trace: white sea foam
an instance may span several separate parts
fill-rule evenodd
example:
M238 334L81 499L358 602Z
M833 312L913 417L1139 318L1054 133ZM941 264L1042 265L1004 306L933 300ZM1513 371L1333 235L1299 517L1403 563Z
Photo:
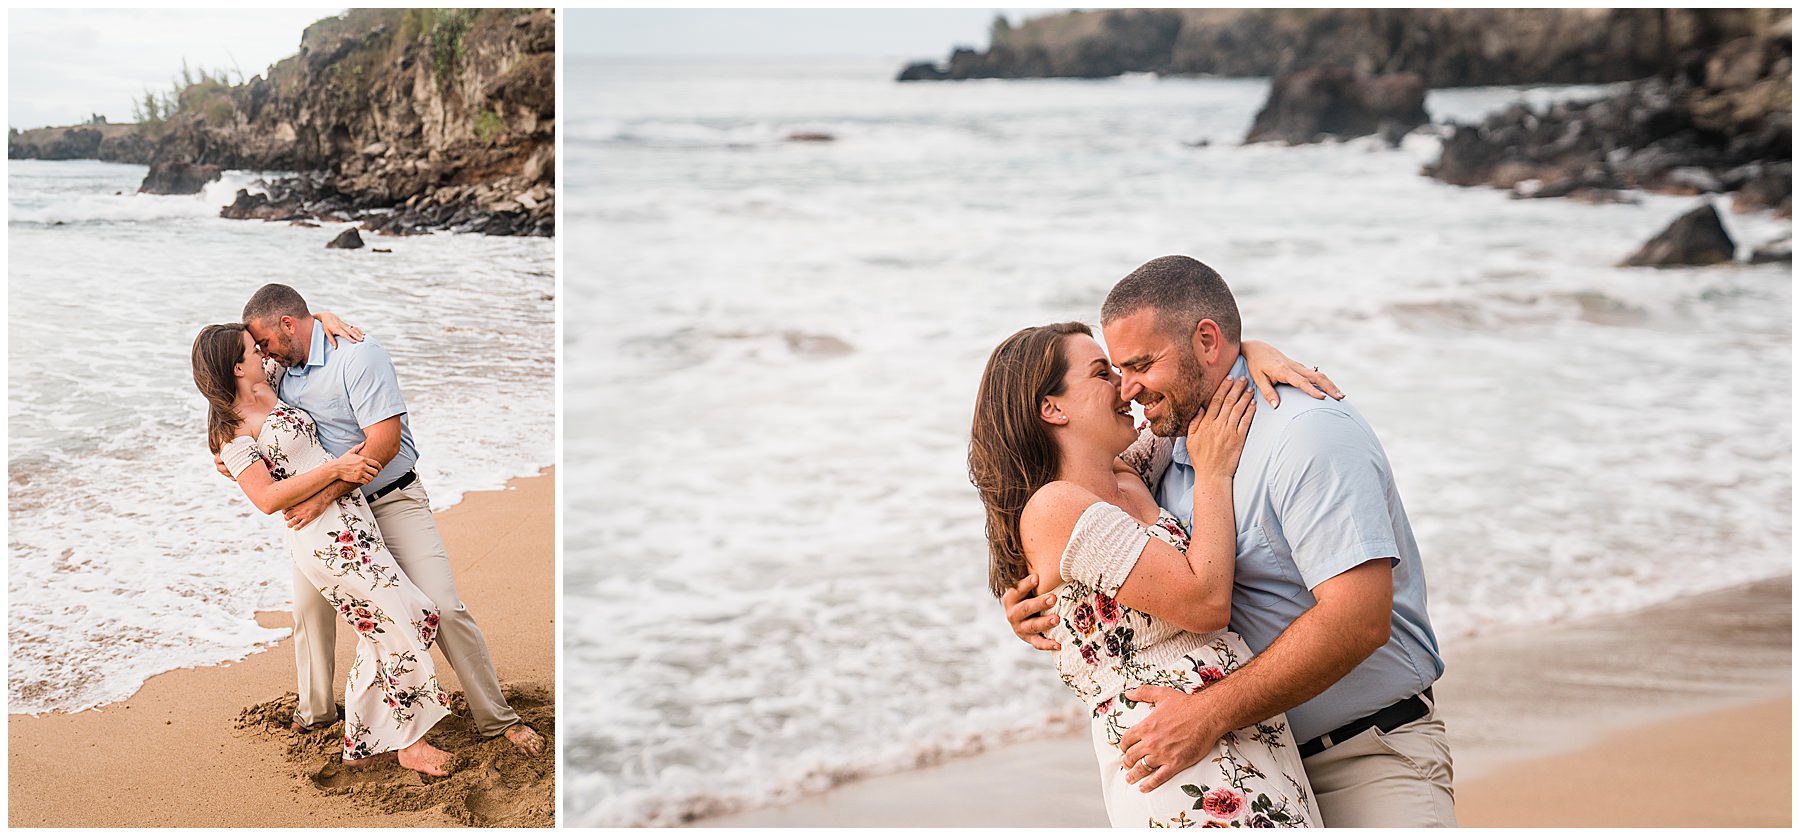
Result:
M336 310L375 336L395 358L434 508L455 504L465 491L492 488L553 463L553 249L549 240L443 235L374 240L392 253L323 249L341 229L220 220L217 209L257 175L233 171L198 197L135 195L144 167L98 163L11 161L9 264L9 693L12 712L79 710L125 698L156 672L238 659L286 633L257 626L254 611L288 607L292 587L278 521L264 518L214 469L204 441L204 402L193 389L188 358L193 337L205 323L236 320L244 300L265 281L292 283L317 307Z
M1220 268L1239 296L1247 331L1334 375L1382 436L1426 558L1432 617L1440 635L1535 625L1617 611L1790 570L1790 277L1785 266L1630 271L1612 266L1698 199L1647 196L1640 206L1509 200L1501 191L1452 188L1417 175L1438 141L1419 133L1392 152L1374 139L1296 148L1238 145L1267 89L1266 81L1184 79L891 84L888 65L640 66L569 61L567 292L564 745L569 820L582 825L657 824L795 798L848 778L907 768L1073 717L1074 705L1045 659L1012 638L987 591L981 511L963 464L974 388L989 351L1018 327L1068 319L1094 321L1108 287L1150 256L1188 252ZM1597 88L1434 91L1431 112L1470 122L1512 101L1595 96ZM1787 232L1785 220L1726 214L1733 235L1756 244ZM801 129L833 132L834 143L779 142Z

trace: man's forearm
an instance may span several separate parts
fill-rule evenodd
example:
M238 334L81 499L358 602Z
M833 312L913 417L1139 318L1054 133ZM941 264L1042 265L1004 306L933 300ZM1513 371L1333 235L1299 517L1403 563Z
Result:
M335 500L361 488L358 484L341 480L335 480L324 487L305 501L319 500L327 503Z
M1221 733L1259 723L1306 702L1339 681L1385 642L1373 642L1373 638L1342 629L1344 624L1316 606L1296 619L1271 645L1244 666L1202 692Z

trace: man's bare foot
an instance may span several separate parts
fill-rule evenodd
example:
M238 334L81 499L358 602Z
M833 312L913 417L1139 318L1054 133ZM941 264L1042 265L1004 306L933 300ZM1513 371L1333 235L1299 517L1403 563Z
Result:
M520 750L527 755L535 756L541 754L544 750L544 740L534 729L521 722L508 727L504 730L503 735Z
M429 775L442 776L449 774L448 769L454 756L450 753L433 747L422 738L397 752L397 759L401 766Z
M365 758L350 759L346 758L342 761L346 767L355 768L361 768L375 765L379 763L396 761L397 754L391 751L376 754Z

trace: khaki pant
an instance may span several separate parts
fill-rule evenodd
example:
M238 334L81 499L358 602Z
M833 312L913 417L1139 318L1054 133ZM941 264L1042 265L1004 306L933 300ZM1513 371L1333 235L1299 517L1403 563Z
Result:
M436 645L460 679L477 731L491 738L520 720L505 699L483 634L457 594L448 553L437 530L423 483L416 479L410 486L386 494L371 505L384 541L405 575L439 607L440 624ZM294 579L294 641L298 678L299 705L295 719L305 726L333 722L338 718L334 696L335 636L340 617L336 609L296 569Z
M1372 728L1302 761L1326 827L1456 827L1452 761L1443 724L1432 707L1424 717L1385 733Z

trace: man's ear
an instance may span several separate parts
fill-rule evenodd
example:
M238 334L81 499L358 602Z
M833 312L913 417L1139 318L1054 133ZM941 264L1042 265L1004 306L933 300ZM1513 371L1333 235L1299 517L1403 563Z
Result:
M1222 331L1218 324L1212 319L1201 319L1195 326L1191 339L1191 348L1195 357L1207 365L1215 362L1223 355L1224 343Z

